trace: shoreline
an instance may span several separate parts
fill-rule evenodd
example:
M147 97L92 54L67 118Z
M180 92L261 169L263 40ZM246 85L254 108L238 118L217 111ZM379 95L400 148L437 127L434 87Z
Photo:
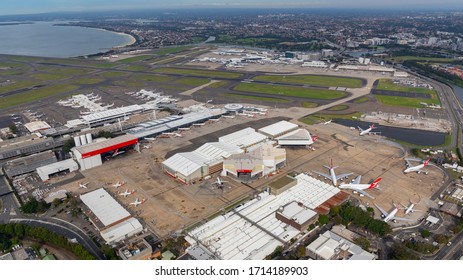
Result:
M114 49L117 48L121 48L130 46L136 43L137 41L137 39L133 36L130 34L121 32L109 31L117 34L118 34L125 37L129 37L130 39L131 40L127 43L120 45L111 47ZM107 31L108 31L110 30L105 30ZM102 29L104 30L106 29Z

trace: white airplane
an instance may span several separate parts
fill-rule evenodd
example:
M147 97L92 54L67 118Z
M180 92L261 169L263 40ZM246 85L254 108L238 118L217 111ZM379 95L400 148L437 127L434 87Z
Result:
M207 104L213 102L212 98L211 100L207 100L206 103Z
M136 200L134 202L130 203L130 205L134 205L136 207L139 205L144 203L145 201L145 199L143 199L140 201L137 197Z
M221 177L217 177L216 183L215 181L213 184L214 185L218 187L218 188L222 188L224 187L224 183L227 183L227 181L224 181L219 178Z
M141 146L145 149L150 149L151 147L151 145L143 145Z
M204 123L195 123L191 125L195 126L203 126L206 124Z
M406 161L407 167L404 171L404 173L408 173L413 172L421 173L423 171L420 171L421 169L429 164L430 158L429 158L421 164L417 165L418 166L413 166L407 158ZM429 172L424 172L422 173L426 174Z
M126 184L125 183L124 181L119 181L114 184L112 186L116 188L116 189Z
M178 137L182 137L182 135L178 133L174 133L164 132L166 133L162 133L162 135L171 136Z
M221 117L232 119L233 119L236 117L232 115L225 115Z
M363 130L362 128L358 127L360 132L359 135L361 136L371 133L371 129L372 130L375 128L373 123L372 125L370 125L368 129Z
M378 185L382 178L380 178L376 179L373 183L369 184L360 184L361 176L361 174L354 179L352 183L344 184L342 184L338 187L341 189L350 189L354 191L356 191L363 195L367 196L373 199L375 198L373 197L363 190L372 189L379 189Z
M336 175L334 169L338 167L339 166L333 166L333 161L332 158L328 166L325 165L323 166L329 170L329 174L324 173L315 171L311 171L329 180L331 180L334 186L337 186L337 181L346 178L352 174L354 173L347 173L339 175Z
M126 197L129 195L133 194L134 192L134 190L130 191L129 192L127 188L125 192L119 193L119 195Z
M178 128L179 131L188 131L191 129L189 128ZM145 137L145 139L146 139L146 138Z
M115 157L121 154L125 153L125 151L119 151L117 148L112 155L110 156Z
M156 139L157 138L148 137L143 138L148 141L155 141Z
M333 120L332 119L323 123L325 125L331 124Z
M83 188L87 189L88 187L86 186L90 183L89 182L85 183L79 182L79 188Z
M398 217L395 216L399 210L399 206L398 208L394 203L394 207L396 207L389 213L386 212L386 211L376 204L375 205L381 213L383 218L383 222L387 222L391 220L394 222L399 221L413 221L410 219Z
M404 207L400 209L405 210L405 215L407 215L414 212L424 212L420 210L413 209L416 204L410 201L410 205L408 207L402 204L400 204Z

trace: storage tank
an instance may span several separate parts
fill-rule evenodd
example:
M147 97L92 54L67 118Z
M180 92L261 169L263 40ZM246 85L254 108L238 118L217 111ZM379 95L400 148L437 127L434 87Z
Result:
M87 133L86 136L86 140L88 144L91 144L92 142L92 134L91 133Z
M80 137L79 136L75 136L74 138L75 146L77 147L82 145L80 139Z
M87 143L86 137L83 133L83 135L80 135L81 144L84 145L88 144Z

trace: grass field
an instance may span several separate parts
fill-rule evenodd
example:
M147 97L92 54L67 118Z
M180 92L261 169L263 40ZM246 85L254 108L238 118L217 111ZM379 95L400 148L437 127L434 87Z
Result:
M37 67L37 70L55 74L72 75L86 74L91 72L95 70L80 68L65 67L53 66L48 66L42 65Z
M164 76L152 74L135 74L130 77L134 80L138 80L150 82L159 82L159 83L171 81L173 78L168 76Z
M414 87L410 87L398 85L393 83L392 80L388 79L380 79L376 88L376 89L381 90L397 91L402 92L412 92L428 94L436 94L436 92L434 89L430 89Z
M104 72L98 75L105 78L109 78L118 77L126 75L127 74L123 72L113 71L107 71L109 72Z
M341 104L343 105L339 105L331 107L326 110L330 111L340 111L345 110L349 108L349 106L347 105Z
M247 99L252 100L269 102L278 103L286 103L290 102L289 100L277 98L266 97L254 96L237 94L229 93L223 93L218 95L220 95L220 96L233 98L234 99Z
M16 90L30 87L36 85L38 85L38 83L33 81L28 80L26 81L17 81L13 83L9 84L5 86L1 86L0 89L0 94L3 93Z
M159 68L154 70L154 72L170 74L191 75L198 76L214 78L238 78L242 76L242 74L241 73L229 72L219 71L205 70L197 69L175 68Z
M128 63L140 61L149 59L153 57L152 55L140 55L138 56L131 57L129 58L123 59L116 61L119 63Z
M386 90L404 92L414 92L426 94L430 94L432 97L431 99L423 98L417 98L394 96L390 96L375 94L375 98L381 103L385 105L398 106L416 108L422 107L421 102L424 102L429 104L432 103L437 105L441 104L439 99L435 90L421 88L407 87L394 84L391 80L387 79L381 79L378 84L377 89L380 90Z
M52 86L47 86L39 89L29 90L23 93L13 95L2 98L0 98L0 109L6 108L19 105L44 98L54 95L74 90L79 87L75 85L50 85Z
M398 106L416 108L420 108L423 106L419 103L421 102L425 102L429 104L432 103L439 105L441 104L439 100L437 99L416 98L402 97L393 96L379 95L374 95L377 100L381 103L385 105Z
M289 86L273 85L262 84L252 83L241 83L234 88L236 91L251 92L269 94L276 94L280 95L297 97L319 99L328 99L328 100L341 98L347 95L343 92L330 90L318 89L310 89L306 88Z
M413 60L414 61L422 61L435 62L439 62L446 63L455 61L454 59L448 58L427 57L409 56L396 56L398 57L393 57L388 60L390 60L401 63L401 62Z
M121 68L127 70L132 71L144 71L150 69L150 67L143 65L131 65L129 66Z
M26 64L21 63L7 62L0 62L0 75L17 75L25 73L29 68Z
M99 83L104 81L104 79L102 78L84 77L79 77L81 78L72 79L72 83L78 85L90 85Z
M176 53L186 50L191 49L191 47L187 46L180 46L176 47L168 47L162 48L153 52L156 54L159 55L165 55L169 54Z
M208 86L210 88L218 88L227 86L230 83L226 81L218 81L220 82L216 82Z
M370 100L369 99L367 96L363 96L365 97L356 98L358 99L353 100L353 103L364 103Z
M32 74L31 77L38 80L45 81L60 80L68 77L68 76L60 74L43 73L40 73L36 74Z
M356 78L334 77L329 76L309 75L261 75L253 78L254 80L261 81L275 82L284 83L288 83L303 84L320 86L333 87L337 87L360 88L362 85L362 80Z
M360 112L354 112L356 113L346 114L319 114L307 116L300 119L298 120L300 121L310 125L326 121L338 119L347 119L360 118L361 114Z
M160 57L155 59L151 59L147 61L146 62L146 63L155 64L164 64L173 63L181 60L185 58L183 57L178 57L175 56L171 57Z
M307 108L314 108L319 106L319 104L314 102L303 102L301 103L302 107Z
M211 80L199 78L181 78L176 80L175 79L174 83L186 85L199 86L203 85L209 82Z

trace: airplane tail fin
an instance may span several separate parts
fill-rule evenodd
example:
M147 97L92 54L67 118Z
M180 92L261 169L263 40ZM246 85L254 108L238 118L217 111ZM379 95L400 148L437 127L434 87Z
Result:
M318 135L316 135L312 137L312 141L315 141L318 137Z
M424 166L428 165L430 161L430 158L429 158L424 162Z
M373 129L375 128L373 123L372 125L371 123L370 128Z
M379 183L382 179L383 178L379 178L375 180L368 188L369 189L378 189L378 185Z

